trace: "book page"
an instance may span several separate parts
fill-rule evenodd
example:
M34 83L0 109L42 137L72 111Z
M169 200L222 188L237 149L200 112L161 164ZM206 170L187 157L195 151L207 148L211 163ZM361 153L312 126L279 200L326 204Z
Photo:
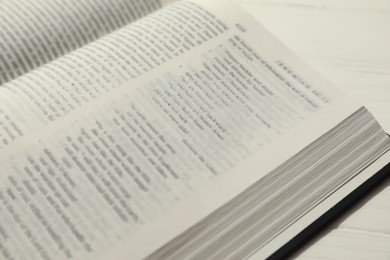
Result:
M158 68L167 67L167 63L224 34L228 29L225 24L212 14L204 11L192 11L185 7L178 5L149 16L92 43L74 52L64 56L24 76L5 84L0 89L0 115L3 119L4 123L0 125L0 149L8 145L26 134L43 128L48 124L75 111L94 100L105 98L108 93L119 87L125 82L147 75Z
M0 251L6 259L98 259L142 259L201 220L220 207L358 110L360 105L346 97L302 63L264 29L233 5L186 1L172 5L11 82L0 89L0 110L5 123L1 127L2 147L0 151L1 178L0 185L0 232L2 241Z
M53 60L61 56L134 21L160 8L161 4L159 0L118 0L114 1L100 0L89 0L85 1L71 0L16 0L12 1L0 1L0 85Z

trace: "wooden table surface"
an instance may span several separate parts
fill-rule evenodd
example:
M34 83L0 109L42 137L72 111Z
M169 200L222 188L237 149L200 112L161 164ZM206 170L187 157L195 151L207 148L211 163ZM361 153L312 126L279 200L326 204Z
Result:
M390 0L238 0L242 6L304 60L336 85L365 105L378 120L386 131L390 134ZM297 259L390 259L390 182L384 183L370 196L365 201L360 203L350 214L336 223L323 235L296 255Z

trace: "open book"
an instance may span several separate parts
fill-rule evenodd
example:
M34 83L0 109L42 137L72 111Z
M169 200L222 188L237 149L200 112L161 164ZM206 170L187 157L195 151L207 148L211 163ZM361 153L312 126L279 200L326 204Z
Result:
M333 86L301 61L240 8L226 1L181 1L165 6L156 0L85 0L17 0L0 2L0 209L0 259L243 259L248 258L261 259L271 256L359 187L374 177L390 160L390 139L367 110Z

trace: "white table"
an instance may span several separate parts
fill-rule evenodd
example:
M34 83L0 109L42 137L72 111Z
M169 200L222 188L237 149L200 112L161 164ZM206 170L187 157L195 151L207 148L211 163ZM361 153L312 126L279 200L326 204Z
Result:
M239 0L242 6L303 59L336 85L365 105L379 121L386 131L390 134L390 0L268 0ZM376 191L357 207L352 212L330 228L326 234L314 241L296 256L300 259L390 259L390 181L379 187Z

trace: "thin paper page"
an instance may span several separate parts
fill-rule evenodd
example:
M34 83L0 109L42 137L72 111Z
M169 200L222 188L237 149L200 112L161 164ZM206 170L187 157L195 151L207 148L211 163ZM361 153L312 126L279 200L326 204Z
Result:
M183 4L168 8L149 16L56 60L4 85L0 90L0 115L3 119L4 124L0 126L0 150L26 134L39 130L49 123L54 121L80 108L87 103L100 98L104 99L106 94L112 90L118 88L122 83L146 74L163 65L174 58L191 51L198 46L210 41L226 31L226 27L219 19L203 10L192 10L191 7Z
M132 22L160 8L162 4L157 0L125 0L115 1L97 0L89 1L57 0L53 1L41 0L16 0L12 1L0 1L0 85L26 73L59 57Z

